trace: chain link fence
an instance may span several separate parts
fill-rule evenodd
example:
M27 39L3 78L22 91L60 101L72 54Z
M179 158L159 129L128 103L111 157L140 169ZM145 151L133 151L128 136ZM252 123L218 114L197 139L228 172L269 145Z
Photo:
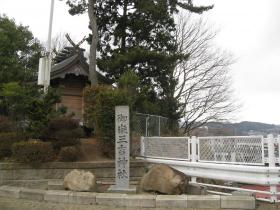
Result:
M199 162L207 162L228 163L242 164L257 165L263 165L264 163L263 141L263 137L259 136L229 136L225 137L198 137L198 150Z
M132 117L131 128L132 134L131 151L131 155L134 156L139 156L140 154L140 140L141 136L149 137L154 136L176 136L178 133L178 123L177 121L173 121L168 118L156 115L145 114L139 113L134 113Z
M133 136L170 136L176 134L178 127L177 123L173 121L168 118L156 115L152 115L139 113L135 113L133 116L132 121L132 132Z

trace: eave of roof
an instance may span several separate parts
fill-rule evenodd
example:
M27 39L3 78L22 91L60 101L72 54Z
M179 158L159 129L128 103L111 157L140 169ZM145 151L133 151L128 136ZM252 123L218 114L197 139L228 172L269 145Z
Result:
M52 67L51 72L51 79L62 78L64 78L66 74L71 74L73 73L68 71L73 70L70 68L78 63L80 64L83 70L84 71L76 73L74 74L78 76L80 74L84 76L88 77L88 67L79 54L76 54L60 62Z
M78 54L76 54L60 62L52 67L51 72L51 79L62 78L63 78L68 74L72 74L72 72L67 72L70 71L71 67L75 65L79 62L84 71L83 72L81 75L84 76L89 77L89 66L85 60L85 58ZM110 80L108 79L104 76L101 73L97 72L98 79L101 83L110 84L111 84Z

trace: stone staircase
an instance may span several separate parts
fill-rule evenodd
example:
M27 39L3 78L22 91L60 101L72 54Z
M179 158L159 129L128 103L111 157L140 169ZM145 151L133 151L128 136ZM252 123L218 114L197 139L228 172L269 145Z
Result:
M12 186L23 187L31 189L52 190L64 190L63 185L63 180L61 179L41 179L37 180L7 180L2 184L5 185ZM115 181L114 178L97 178L97 187L99 192L104 192L109 186L114 185ZM141 177L134 177L130 179L130 185L134 186L138 185L139 181L140 181Z
M109 178L100 178L96 180L97 184L97 191L99 192L103 192L107 190L110 186L115 184L115 181L113 179ZM50 190L64 190L63 184L63 180L49 180L47 183L47 189ZM134 178L130 180L130 185L135 186L137 186L140 180L140 177L134 177Z

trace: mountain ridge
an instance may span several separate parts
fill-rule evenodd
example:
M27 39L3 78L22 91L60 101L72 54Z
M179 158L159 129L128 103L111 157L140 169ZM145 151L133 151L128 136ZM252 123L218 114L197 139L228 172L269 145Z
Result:
M280 133L280 125L266 123L249 121L243 121L241 122L236 123L226 122L209 122L207 123L196 131L200 135L251 135L265 135L270 134L279 135Z

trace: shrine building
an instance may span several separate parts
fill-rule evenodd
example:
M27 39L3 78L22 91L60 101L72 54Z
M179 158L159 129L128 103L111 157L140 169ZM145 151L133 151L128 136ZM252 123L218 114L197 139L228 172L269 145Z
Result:
M83 122L84 106L84 91L86 86L90 85L89 76L89 66L84 55L84 49L71 47L65 47L54 59L54 65L51 70L51 78L50 83L51 87L60 88L61 92L61 103L56 106L66 106L68 114L74 114L73 118ZM104 84L110 84L108 80L104 76L97 72L98 78L99 83Z

